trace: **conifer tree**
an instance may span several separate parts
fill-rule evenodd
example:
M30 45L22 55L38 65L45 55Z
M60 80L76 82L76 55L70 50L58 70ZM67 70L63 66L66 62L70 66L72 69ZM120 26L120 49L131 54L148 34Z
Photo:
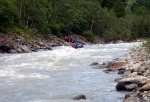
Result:
M116 3L115 1L113 9L115 13L118 18L120 17L124 17L126 15L125 8L121 0L116 0Z

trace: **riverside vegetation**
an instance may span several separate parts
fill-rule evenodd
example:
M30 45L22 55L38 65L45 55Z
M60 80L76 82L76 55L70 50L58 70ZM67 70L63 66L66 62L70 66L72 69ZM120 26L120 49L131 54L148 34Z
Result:
M0 0L0 40L0 44L1 52L10 52L6 50L11 48L11 42L15 39L25 39L21 44L17 52L30 52L28 51L21 51L27 49L24 45L30 46L31 50L32 51L39 49L44 47L38 47L42 45L32 44L35 42L41 42L44 43L48 41L53 42L57 41L53 39L55 35L58 39L62 39L66 35L75 35L84 37L88 42L96 43L103 42L111 42L111 41L115 42L118 40L128 41L132 41L141 38L146 38L150 37L150 1L148 0L75 0L77 1L69 0ZM11 39L11 41L7 41L3 40L4 36ZM53 43L48 45L57 46ZM50 46L46 45L46 49ZM46 41L42 42L45 38ZM25 42L31 42L27 44ZM34 49L33 50L31 46L32 45ZM58 45L63 45L59 43ZM13 52L15 51L10 51Z
M62 39L65 35L72 34L76 34L85 37L88 41L96 43L97 39L102 39L106 42L120 40L130 41L139 38L146 38L150 36L150 19L149 21L150 15L150 0L75 0L77 1L71 0L0 0L0 31L7 35L12 34L22 36L22 35L28 38L33 38L33 36L38 37L43 37L47 36L54 35Z

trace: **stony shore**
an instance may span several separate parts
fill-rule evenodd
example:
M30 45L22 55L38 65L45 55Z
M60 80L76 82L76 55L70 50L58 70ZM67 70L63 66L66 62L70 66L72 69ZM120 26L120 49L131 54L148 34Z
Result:
M107 68L104 72L108 73L111 71L118 71L118 75L119 73L121 76L121 78L118 78L114 80L119 83L116 86L116 90L119 91L128 91L129 93L125 95L123 102L150 102L150 53L147 52L145 47L141 46L139 47L133 48L130 52L130 53L125 55L110 62L104 62L103 64L95 63L94 63L90 65L95 65L99 67L97 68Z
M147 52L145 47L138 47L133 49L132 49L130 53L118 59L118 61L126 61L122 67L121 65L118 69L118 74L121 74L122 78L115 81L119 82L118 83L116 87L117 90L120 91L127 91L131 92L127 94L125 96L124 102L150 102L150 54Z
M58 38L55 36L51 36L44 38L40 38L28 39L24 37L20 36L16 36L3 34L0 34L0 53L24 53L33 52L41 50L51 50L54 48L52 47L59 46L71 46L72 43L70 42L65 42L65 40L63 39ZM83 37L79 36L77 36L76 39L84 44L88 44L88 42Z

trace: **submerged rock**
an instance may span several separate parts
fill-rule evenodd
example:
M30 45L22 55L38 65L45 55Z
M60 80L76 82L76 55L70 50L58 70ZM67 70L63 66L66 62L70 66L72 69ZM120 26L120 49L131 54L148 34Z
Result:
M86 96L84 95L79 95L73 98L75 100L79 100L83 99L86 100Z
M100 64L97 62L92 62L94 63L90 64L90 66L95 66Z

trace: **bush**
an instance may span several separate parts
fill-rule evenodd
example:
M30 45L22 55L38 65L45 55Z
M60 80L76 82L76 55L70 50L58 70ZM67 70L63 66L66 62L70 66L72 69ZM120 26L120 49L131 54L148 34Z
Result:
M126 28L123 32L122 39L126 41L131 41L131 31L127 29Z
M84 37L89 41L94 42L95 38L92 32L93 31L87 30L89 31L84 31L83 33L83 37Z
M107 42L113 41L117 40L117 32L116 32L112 29L108 29L110 30L105 31L103 35L104 41Z
M50 27L51 27L51 32L54 34L59 34L60 32L60 28L59 24L53 23L52 24Z
M34 28L33 30L28 28L26 25L24 28L24 30L17 28L13 28L13 32L14 36L22 36L27 39L31 39L30 40L34 38L34 34L33 36L34 32L36 32L36 30Z

